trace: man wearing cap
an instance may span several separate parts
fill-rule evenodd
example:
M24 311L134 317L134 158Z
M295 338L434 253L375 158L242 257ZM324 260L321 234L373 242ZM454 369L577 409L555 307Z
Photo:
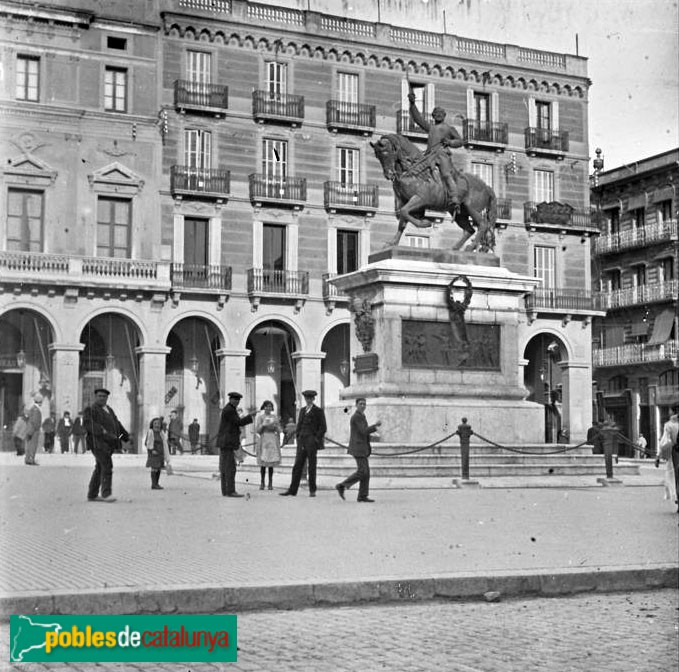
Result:
M38 466L38 464L35 460L40 432L42 424L42 416L41 405L43 401L43 397L40 393L36 393L33 397L33 404L28 412L27 425L25 443L25 465Z
M115 498L111 497L113 467L111 454L120 447L122 441L130 441L130 435L117 418L115 414L107 403L110 392L102 387L94 390L95 399L93 404L85 409L83 417L83 424L86 431L86 446L94 455L96 464L89 484L87 497L89 501L116 502Z
M293 468L290 486L285 492L280 493L281 496L296 496L305 464L308 458L308 480L310 497L316 497L316 479L317 451L323 449L324 436L327 429L326 420L323 410L314 404L314 400L317 394L315 390L305 390L302 394L307 405L300 411L296 428L297 449L295 462Z
M243 497L235 489L236 462L234 453L240 446L240 428L253 422L253 413L241 416L238 415L238 408L242 395L237 392L229 392L228 397L228 402L222 411L216 444L220 452L219 466L221 479L221 491L223 496L230 497Z

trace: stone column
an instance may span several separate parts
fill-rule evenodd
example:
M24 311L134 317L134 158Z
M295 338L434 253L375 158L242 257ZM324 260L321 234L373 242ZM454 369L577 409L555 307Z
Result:
M52 363L55 409L57 419L63 416L64 411L68 411L74 420L80 409L78 405L79 389L79 356L85 345L81 343L52 343L48 346L52 354ZM87 404L87 400L82 400Z
M141 443L152 418L163 414L165 407L165 383L166 357L172 349L166 346L142 346L135 348L135 352L139 357L139 374L137 390L137 412L136 442L135 446L136 452L140 452L142 448ZM134 428L129 428L131 432Z
M295 362L295 369L296 388L299 395L304 390L309 389L313 389L317 391L319 395L316 404L321 405L325 402L321 397L321 362L327 354L323 352L292 352L292 358ZM301 397L296 400L298 405L302 403Z
M250 353L250 349L223 349L216 350L216 354L219 358L220 390L220 409L226 404L226 394L231 391L241 392L244 398L244 406L248 408L253 400L247 398L246 390L245 371L245 364L246 358Z
M569 442L576 444L585 440L588 429L592 421L592 397L591 364L587 362L565 362L559 364L562 371L562 381L563 385L562 426L569 429L570 435Z

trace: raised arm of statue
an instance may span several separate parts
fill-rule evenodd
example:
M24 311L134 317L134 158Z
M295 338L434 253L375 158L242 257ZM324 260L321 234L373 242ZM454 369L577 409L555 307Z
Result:
M408 99L410 103L409 107L409 111L412 118L415 123L428 132L430 128L429 123L425 120L420 112L417 107L415 102L416 98L414 93L408 93Z

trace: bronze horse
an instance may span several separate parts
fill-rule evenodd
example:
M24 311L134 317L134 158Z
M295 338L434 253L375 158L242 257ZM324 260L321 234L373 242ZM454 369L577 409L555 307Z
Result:
M453 249L460 249L475 232L471 219L478 229L471 249L492 252L495 245L495 225L497 214L497 206L495 192L478 177L470 173L458 172L455 177L460 193L460 207L448 210L446 194L438 171L431 168L421 151L403 135L391 134L380 137L379 141L370 144L382 166L385 177L391 181L397 201L398 230L390 245L398 244L408 222L419 228L429 228L433 223L423 217L426 207L439 211L448 211L459 226L463 229L464 233Z

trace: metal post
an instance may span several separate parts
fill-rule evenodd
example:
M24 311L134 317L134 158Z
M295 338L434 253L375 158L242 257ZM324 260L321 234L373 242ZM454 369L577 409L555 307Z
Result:
M613 458L617 434L618 429L615 424L609 421L600 429L603 436L603 441L606 477L597 479L602 485L610 485L621 484L620 480L614 478L613 473Z
M470 479L469 474L470 438L473 433L471 426L467 422L467 418L462 418L462 423L458 425L457 432L460 439L461 459L461 479L453 479L453 485L458 488L463 487L479 487L478 481Z

